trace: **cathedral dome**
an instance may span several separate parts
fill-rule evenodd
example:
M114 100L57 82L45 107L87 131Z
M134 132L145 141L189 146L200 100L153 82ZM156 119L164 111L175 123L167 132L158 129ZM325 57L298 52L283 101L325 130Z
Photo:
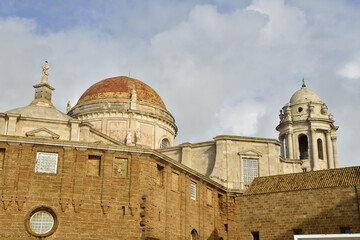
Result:
M162 108L166 108L165 105L159 95L150 87L144 83L136 79L124 76L120 76L118 77L108 78L97 83L88 88L79 99L78 104L82 104L86 102L96 101L97 102L102 101L102 102L122 100L128 101L131 100L132 91L135 90L137 97L137 102L146 104L155 105Z
M292 96L290 100L290 103L291 105L300 103L309 102L321 102L320 97L313 91L309 89L304 85L303 85L301 89L295 92Z
M88 122L92 124L94 129L99 131L129 146L134 145L143 147L158 148L164 140L172 147L177 132L177 128L174 118L168 110L159 95L148 85L136 79L124 76L120 76L106 79L96 83L87 89L79 99L76 105L68 111L68 115L79 120Z

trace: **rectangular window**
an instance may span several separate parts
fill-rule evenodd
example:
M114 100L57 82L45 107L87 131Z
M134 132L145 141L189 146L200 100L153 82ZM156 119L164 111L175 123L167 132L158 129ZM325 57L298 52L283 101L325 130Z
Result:
M258 177L258 160L250 159L243 159L243 174L244 182L247 183L251 183L254 179L254 178Z
M113 177L124 178L126 178L128 175L128 159L124 158L115 158L113 161Z
M224 224L224 228L225 232L228 232L228 224Z
M351 233L350 228L351 227L340 227L341 234L342 233Z
M4 168L3 167L5 156L5 149L0 148L0 169Z
M156 176L156 181L158 185L163 186L164 171L164 167L160 165L157 165Z
M253 240L260 240L259 236L259 232L252 232L252 234Z
M212 205L213 200L212 191L211 189L207 189L207 203L208 205Z
M92 176L100 176L101 157L102 156L90 155L88 156L88 157L86 169L86 174Z
M191 193L190 197L192 200L196 200L196 183L192 181L191 182Z
M55 174L57 173L58 153L41 152L37 152L37 154L35 166L35 172L40 173L50 173Z
M295 235L302 235L303 234L302 229L295 229L293 230L294 234Z
M178 191L179 189L179 175L176 173L172 172L171 179L171 189L174 191Z
M219 209L222 209L223 207L223 195L219 193L218 194L218 199Z
M121 211L121 215L124 216L125 216L125 206L122 206Z

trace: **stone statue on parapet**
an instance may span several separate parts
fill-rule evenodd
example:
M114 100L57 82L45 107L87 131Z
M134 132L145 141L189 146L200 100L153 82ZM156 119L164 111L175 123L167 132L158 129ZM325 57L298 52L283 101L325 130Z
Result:
M67 103L66 113L68 113L71 109L71 104L69 100Z
M132 135L130 131L127 132L126 141L126 145L131 145L132 143Z
M49 68L48 61L44 61L46 62L42 65L42 76L41 83L48 83L48 72Z

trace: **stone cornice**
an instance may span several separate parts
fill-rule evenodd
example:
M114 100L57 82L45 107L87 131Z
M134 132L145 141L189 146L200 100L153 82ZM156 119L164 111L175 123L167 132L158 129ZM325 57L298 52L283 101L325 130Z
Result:
M213 138L215 141L222 140L229 140L238 141L253 142L270 143L277 144L275 145L280 145L280 143L278 140L274 139L266 138L248 137L240 136L224 135L220 135Z
M236 191L236 189L229 189L205 176L190 168L157 151L156 150L134 147L123 145L105 145L93 143L76 142L72 141L42 139L21 137L16 137L10 136L0 135L0 143L9 144L18 144L20 145L31 144L39 146L39 145L51 147L60 147L70 149L96 150L105 151L109 151L119 153L135 154L139 155L146 154L154 157L160 161L162 161L170 165L178 170L187 174L205 183L225 192L231 193L236 192L241 193L241 191Z
M302 161L299 159L293 159L280 157L279 160L280 158L280 162L289 163L293 163L302 164Z
M99 113L105 113L103 114L110 113L117 113L134 114L142 116L148 117L159 120L166 123L174 129L175 135L176 137L178 129L173 118L172 117L173 122L168 119L164 117L153 113L145 112L137 110L124 109L123 111L119 110L111 110L93 111L85 112L81 114L74 115L75 117L79 119L88 115ZM86 120L92 119L90 118L86 118ZM101 117L97 117L98 119L103 118Z

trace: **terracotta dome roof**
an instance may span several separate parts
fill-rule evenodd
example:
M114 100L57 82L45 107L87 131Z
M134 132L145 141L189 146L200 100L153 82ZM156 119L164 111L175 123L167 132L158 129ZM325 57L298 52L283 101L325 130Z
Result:
M302 88L294 93L291 98L290 101L291 104L295 104L300 103L313 101L311 102L321 102L320 97L313 91L309 89L305 86L302 87Z
M124 76L120 76L118 77L108 78L97 83L88 88L79 99L78 104L88 101L93 101L124 100L131 100L131 90L135 89L137 97L137 102L139 103L143 102L153 104L161 107L166 109L165 105L159 95L150 87L144 83L136 79Z

